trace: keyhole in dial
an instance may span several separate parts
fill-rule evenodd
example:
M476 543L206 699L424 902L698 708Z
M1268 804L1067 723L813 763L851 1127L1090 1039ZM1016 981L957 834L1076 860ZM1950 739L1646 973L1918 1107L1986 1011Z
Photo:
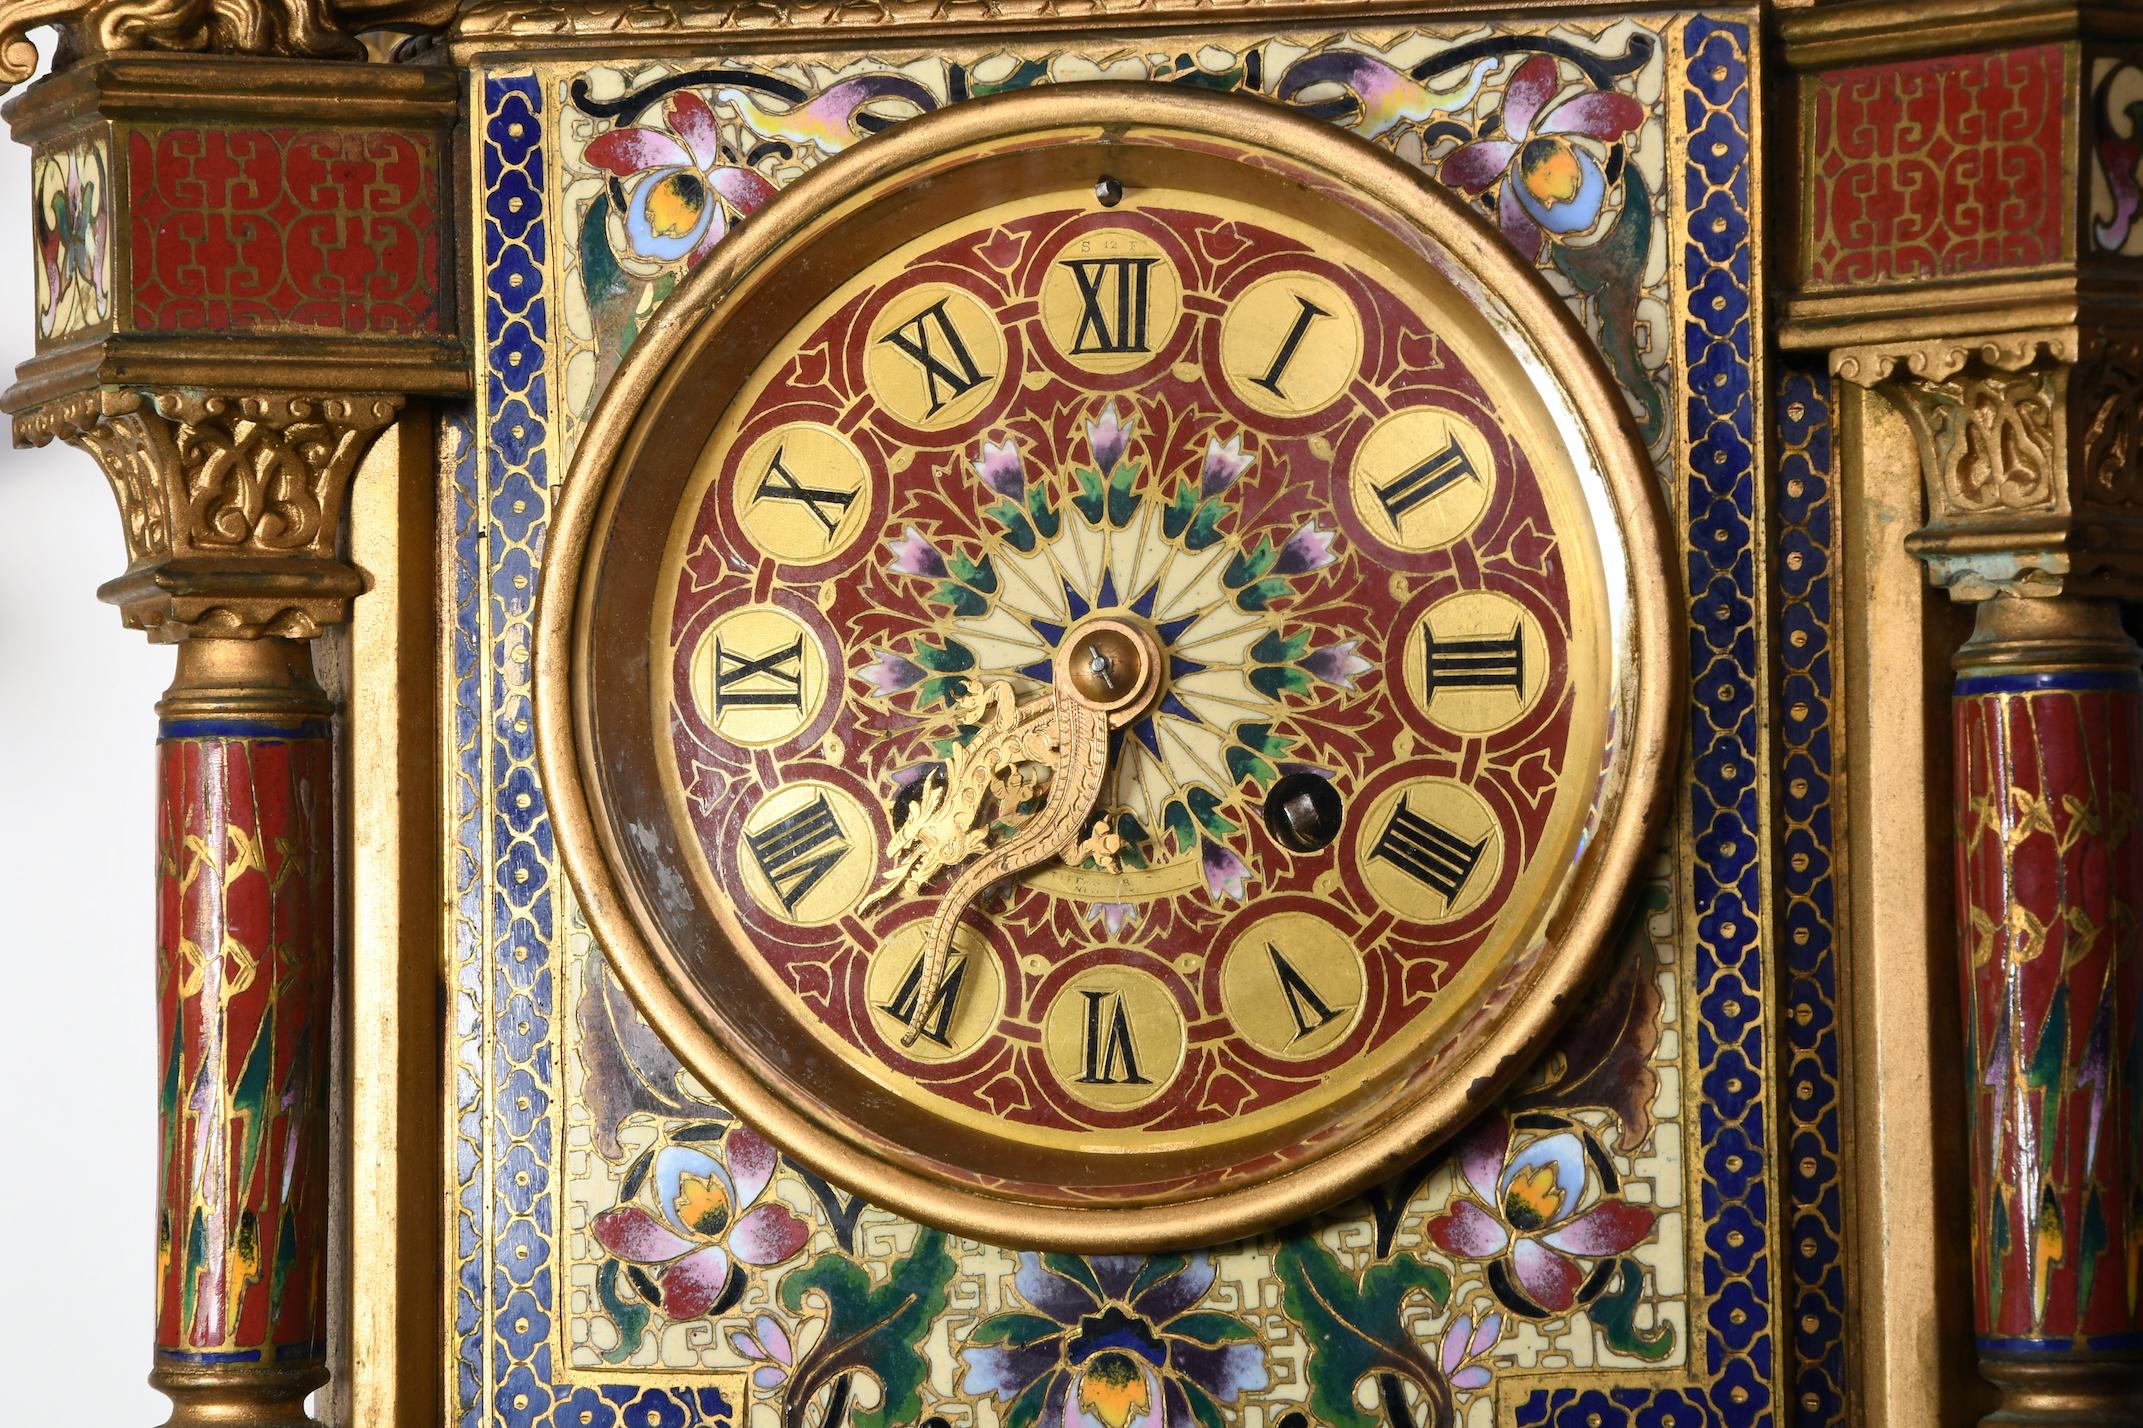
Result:
M1334 841L1341 829L1344 801L1330 779L1311 772L1297 772L1282 777L1269 791L1264 807L1266 826L1280 845L1300 854L1320 851Z

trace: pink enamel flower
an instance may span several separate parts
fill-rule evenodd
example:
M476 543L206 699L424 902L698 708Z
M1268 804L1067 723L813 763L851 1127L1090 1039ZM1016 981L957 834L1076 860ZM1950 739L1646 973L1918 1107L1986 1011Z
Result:
M1514 1145L1508 1120L1495 1114L1460 1144L1461 1193L1425 1226L1430 1239L1450 1254L1466 1259L1490 1262L1507 1276L1502 1286L1492 1271L1490 1281L1502 1298L1513 1279L1518 1298L1506 1300L1515 1308L1542 1316L1567 1312L1575 1305L1585 1273L1579 1262L1618 1256L1644 1240L1654 1228L1655 1211L1625 1202L1601 1184L1579 1131L1562 1130Z
M639 255L662 262L684 259L689 266L702 260L728 231L732 220L750 214L773 196L773 185L749 167L725 163L718 119L704 100L689 91L678 91L668 98L665 128L635 126L616 129L595 137L584 150L587 161L626 182L621 216L630 247Z
M655 1213L637 1204L620 1205L596 1217L591 1228L597 1242L619 1259L651 1268L664 1313L674 1320L689 1320L733 1301L742 1288L742 1265L770 1267L802 1251L809 1234L806 1224L779 1202L758 1203L771 1181L776 1163L775 1152L760 1136L740 1124L726 1133L715 1156L688 1145L668 1144L656 1154L650 1176Z
M1637 100L1623 94L1589 89L1555 101L1561 77L1554 57L1538 54L1519 67L1504 91L1500 135L1474 140L1455 148L1441 163L1440 176L1447 185L1474 196L1501 182L1497 215L1503 232L1522 255L1537 262L1547 236L1582 234L1597 222L1607 201L1609 186L1599 147L1620 140L1644 122L1645 110Z

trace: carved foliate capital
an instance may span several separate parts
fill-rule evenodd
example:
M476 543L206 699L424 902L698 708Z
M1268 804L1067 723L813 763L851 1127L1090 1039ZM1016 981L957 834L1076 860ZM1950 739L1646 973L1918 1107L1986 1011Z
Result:
M2143 591L2143 413L2143 334L2053 328L1840 349L1832 364L1841 379L1878 391L1903 415L1915 439L1927 503L1928 523L1908 539L1908 547L1926 562L1932 580L1959 600L1978 601L1998 595L2132 598Z
M153 391L110 387L49 403L16 417L16 443L34 446L61 439L91 454L102 468L121 511L129 562L126 572L100 589L100 597L119 606L127 623L163 643L198 637L307 639L347 617L349 602L362 588L362 577L336 555L348 484L379 433L395 419L404 398L389 394L314 396L283 392Z

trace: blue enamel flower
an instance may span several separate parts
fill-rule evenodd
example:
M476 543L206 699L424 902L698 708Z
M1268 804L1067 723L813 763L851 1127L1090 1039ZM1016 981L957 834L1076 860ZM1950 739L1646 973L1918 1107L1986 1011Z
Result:
M965 1392L994 1394L1004 1406L1004 1428L1208 1428L1223 1421L1221 1406L1269 1385L1264 1348L1250 1328L1233 1316L1196 1308L1214 1281L1214 1266L1204 1253L1153 1257L1041 1255L1022 1254L1014 1286L1030 1307L996 1314L976 1327L965 1350Z

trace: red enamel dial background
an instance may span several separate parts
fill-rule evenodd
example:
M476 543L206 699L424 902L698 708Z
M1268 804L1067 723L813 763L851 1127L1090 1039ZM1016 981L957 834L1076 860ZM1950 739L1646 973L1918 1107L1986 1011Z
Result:
M1533 934L1605 755L1597 630L1572 625L1594 596L1573 556L1572 498L1544 490L1505 413L1413 294L1277 220L1152 202L1112 210L1070 203L949 235L858 278L779 344L702 459L703 486L673 535L674 599L655 631L673 688L666 728L684 808L714 891L805 1022L947 1113L1063 1134L1178 1135L1335 1093L1347 1068L1403 1056L1449 1013L1469 965ZM1118 766L1156 771L1102 795L1136 859L1114 896L1098 871L1017 878L968 910L962 926L994 966L999 1006L989 1033L927 1059L903 1048L871 960L932 911L932 894L793 918L752 887L753 836L784 789L811 785L869 825L809 893L844 882L874 888L887 867L897 794L961 735L953 700L992 679L1043 689L1011 656L1023 629L1046 661L1051 628L1081 605L1131 612L1163 631L1181 697L1120 737ZM1303 275L1345 299L1361 350L1332 400L1307 413L1261 410L1229 374L1228 318L1263 281ZM1451 541L1421 549L1397 542L1348 486L1379 423L1412 410L1455 414L1478 439L1486 500ZM1097 968L1143 971L1173 1004L1181 1048L1137 1100L1084 1095L1047 1049L1051 1010ZM1180 301L1117 372L1070 360L1044 309L1071 253L1102 232L1136 234L1176 277ZM1426 661L1423 620L1453 597L1486 592L1528 617L1524 682L1504 728L1456 728L1408 682L1408 661ZM991 383L948 425L910 422L874 382L889 312L953 288L995 319ZM1346 1028L1296 1055L1246 1033L1222 971L1239 945L1258 958L1261 924L1306 913L1359 953L1356 972L1302 953L1311 1016L1340 1007L1331 977L1347 992ZM844 543L822 559L769 550L739 510L753 510L768 445L803 423L841 433L860 459L860 480L839 512ZM1394 860L1377 857L1396 792L1438 787L1462 785L1488 820L1461 842L1493 841L1459 896L1394 905ZM809 716L772 743L729 738L706 709L709 633L739 629L744 662L767 653L766 630L794 626L817 652L792 662ZM1265 826L1266 790L1297 771L1328 779L1344 806L1337 840L1317 852L1289 852ZM1142 609L1146 573L1204 562L1225 596L1173 607L1165 580ZM1169 510L1187 502L1212 543L1193 553ZM775 698L788 684L746 671L735 687ZM1235 465L1248 462L1209 499L1214 452ZM989 477L1015 451L1021 481ZM1114 425L1123 455L1102 469Z

